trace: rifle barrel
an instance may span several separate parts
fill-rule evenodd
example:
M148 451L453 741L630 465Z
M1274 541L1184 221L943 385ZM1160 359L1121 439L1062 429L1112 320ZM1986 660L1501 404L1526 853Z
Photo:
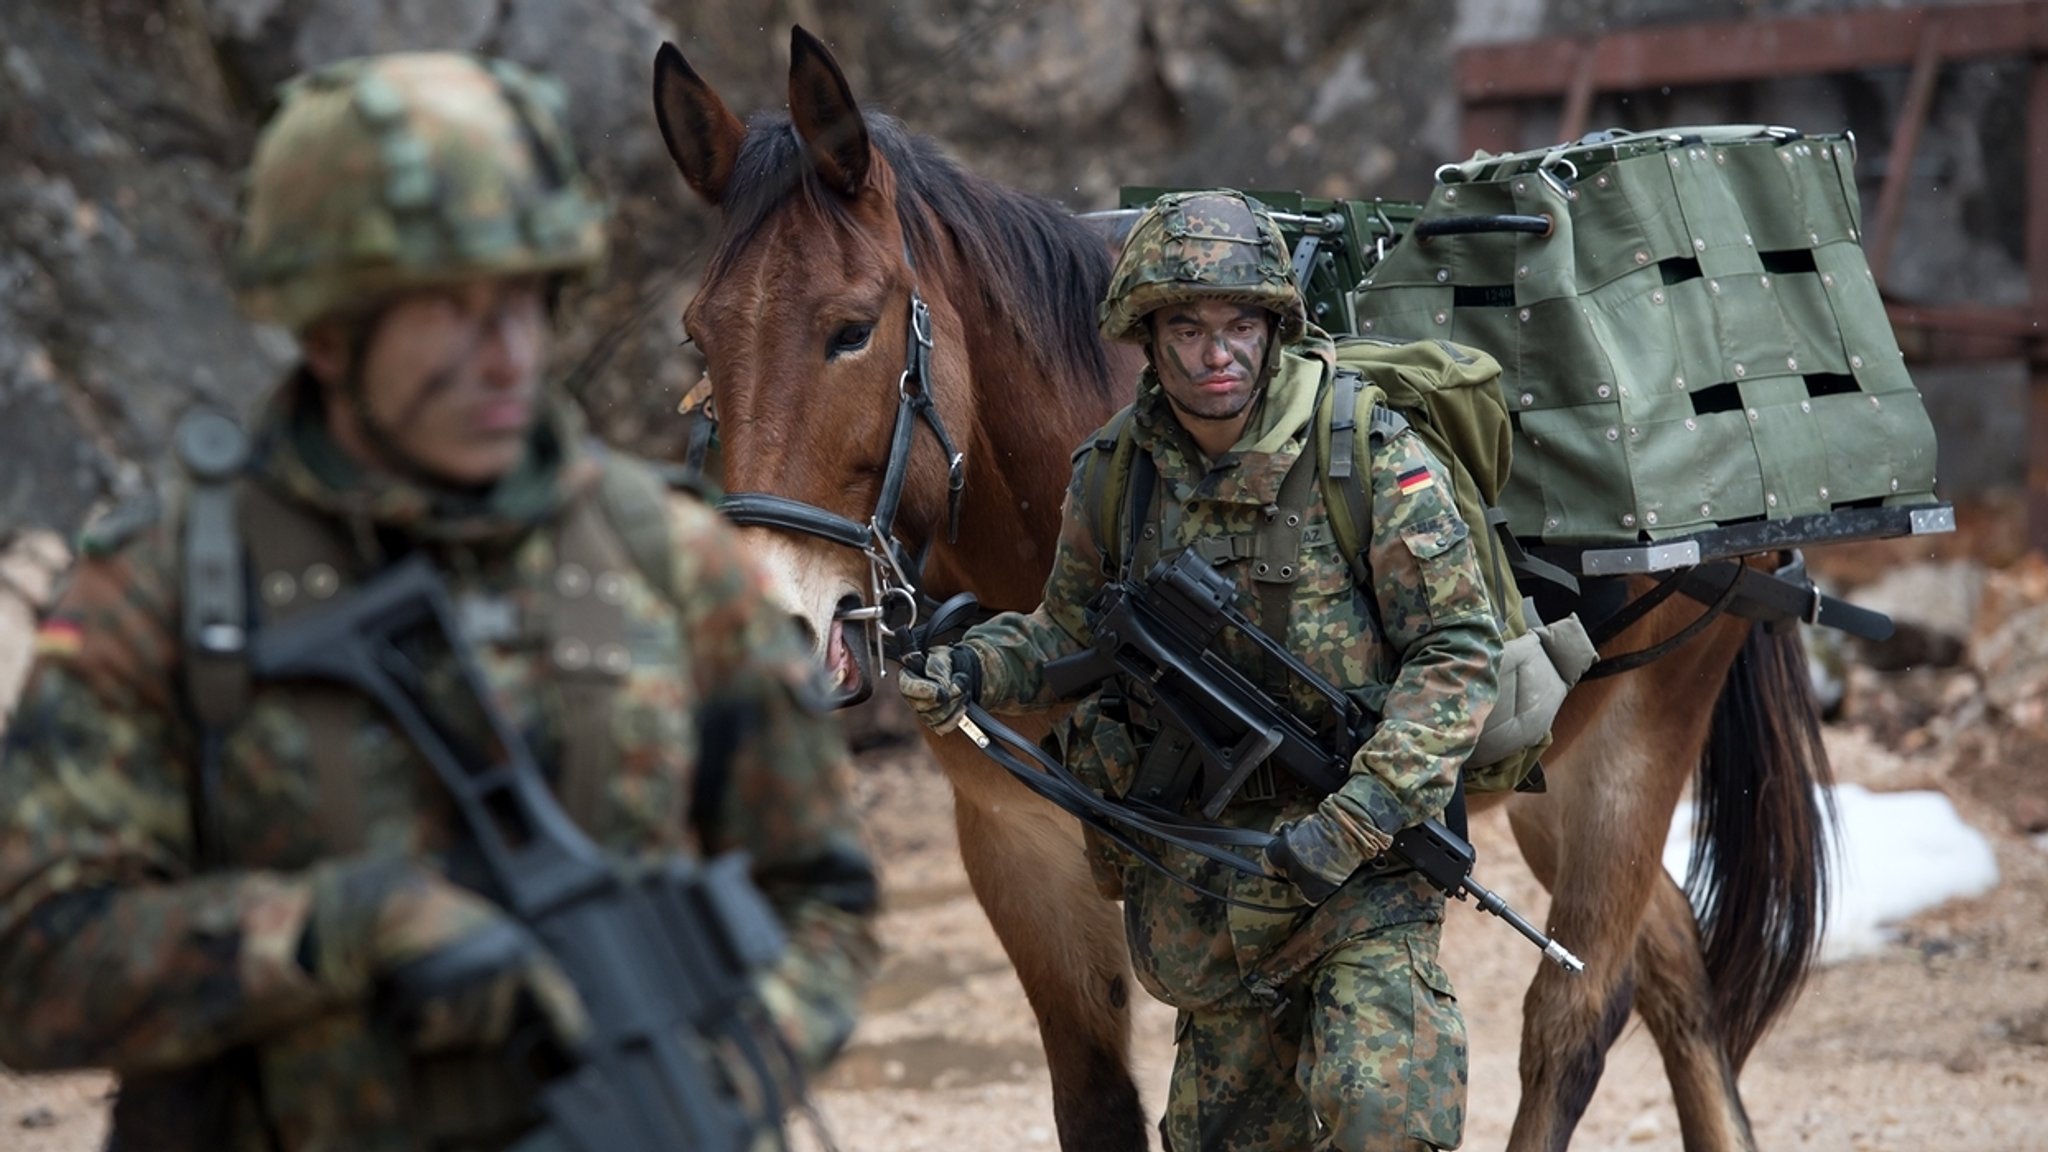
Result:
M1585 963L1564 947L1532 925L1501 897L1468 876L1462 884L1481 909L1502 919L1523 936L1541 948L1543 955L1573 975L1584 971Z

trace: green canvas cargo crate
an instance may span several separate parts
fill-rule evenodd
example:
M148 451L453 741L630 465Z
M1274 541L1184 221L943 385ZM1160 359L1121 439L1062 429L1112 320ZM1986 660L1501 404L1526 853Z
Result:
M1550 150L1474 159L1439 169L1437 186L1401 239L1365 270L1351 304L1359 332L1402 338L1444 338L1486 349L1503 363L1503 390L1516 423L1515 462L1501 502L1515 535L1545 544L1600 545L1653 542L1754 522L1824 523L1809 518L1839 511L1933 503L1935 435L1902 359L1862 250L1852 137L1723 125L1614 136ZM1502 217L1533 218L1545 231L1455 231ZM1760 547L1800 541L1752 533Z

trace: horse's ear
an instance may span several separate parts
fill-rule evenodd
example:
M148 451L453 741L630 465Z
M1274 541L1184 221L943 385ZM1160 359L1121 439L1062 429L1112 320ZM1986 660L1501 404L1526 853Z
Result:
M653 97L658 126L669 153L686 182L711 205L719 205L724 199L745 132L744 125L688 63L673 43L663 42L655 59Z
M805 142L815 168L827 185L848 196L856 195L865 185L870 163L870 137L845 76L824 43L798 25L792 30L789 99L792 121L800 138Z

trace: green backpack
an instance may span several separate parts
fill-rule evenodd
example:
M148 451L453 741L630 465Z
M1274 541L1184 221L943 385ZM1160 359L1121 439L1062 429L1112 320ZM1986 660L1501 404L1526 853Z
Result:
M1500 698L1464 771L1465 787L1475 793L1541 787L1536 763L1550 742L1550 727L1566 692L1596 656L1576 616L1532 627L1533 611L1525 604L1515 571L1543 567L1520 552L1495 505L1512 463L1510 418L1499 388L1500 365L1484 352L1438 339L1406 343L1363 337L1338 339L1331 387L1325 388L1315 416L1316 459L1325 462L1318 480L1335 541L1361 587L1367 584L1372 502L1367 484L1374 438L1411 428L1449 472L1457 510L1467 523L1503 640ZM1090 533L1112 569L1120 567L1123 517L1135 446L1128 407L1093 437L1082 480Z

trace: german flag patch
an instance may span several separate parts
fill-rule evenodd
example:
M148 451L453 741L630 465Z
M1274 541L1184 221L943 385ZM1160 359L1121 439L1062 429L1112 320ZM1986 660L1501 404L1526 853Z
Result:
M1396 476L1397 486L1401 495L1406 496L1425 490L1433 486L1435 482L1427 466L1419 466Z
M47 621L39 627L35 637L35 653L37 657L56 656L60 657L78 654L82 647L82 633L77 623L67 619L56 618Z

